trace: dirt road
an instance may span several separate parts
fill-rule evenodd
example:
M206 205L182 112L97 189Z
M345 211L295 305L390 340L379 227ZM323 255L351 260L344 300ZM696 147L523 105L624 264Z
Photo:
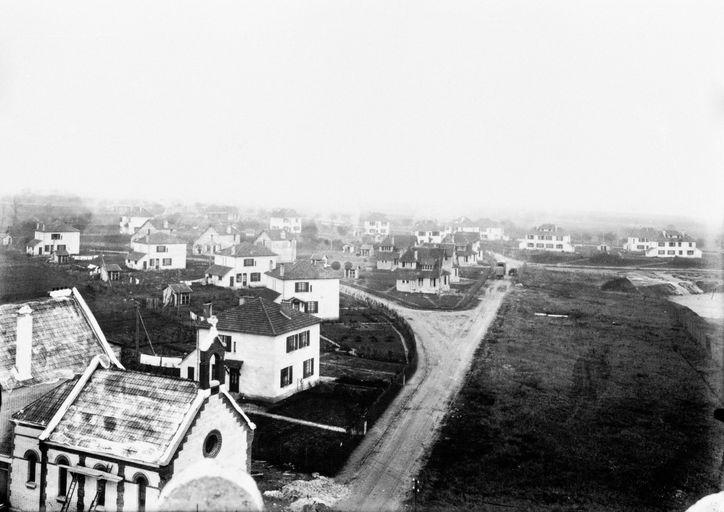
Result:
M475 350L495 316L510 285L508 280L491 282L484 290L480 304L472 310L457 312L444 312L411 310L374 296L368 296L402 313L416 334L419 361L417 371L351 456L347 464L337 477L338 482L348 484L351 491L347 499L334 506L340 510L399 510L411 489L412 479L417 473L434 440L451 401L461 388ZM367 296L364 292L341 285L341 291L352 295Z

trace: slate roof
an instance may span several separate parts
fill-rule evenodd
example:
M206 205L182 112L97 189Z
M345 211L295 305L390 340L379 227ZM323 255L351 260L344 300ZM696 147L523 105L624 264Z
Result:
M247 299L264 298L270 302L274 302L281 294L280 293L265 287L256 287L254 288L248 288L239 290L239 296Z
M13 414L12 419L26 423L31 423L42 426L47 424L59 409L78 381L79 376L76 376L53 389L33 402Z
M218 252L217 254L226 256L241 257L254 257L277 256L272 250L266 247L248 242L244 242L230 247L229 247Z
M301 260L295 263L279 265L278 267L264 274L282 280L296 280L335 279L339 279L340 275L333 271L318 265L314 265L309 261L305 260ZM284 275L281 277L281 267L284 266Z
M0 305L0 386L3 392L17 388L56 380L60 378L64 380L76 373L82 373L92 357L105 352L76 298L72 296L48 298L15 304ZM20 382L15 378L13 369L15 365L17 317L18 310L26 305L32 309L32 358L31 369L32 379Z
M54 224L41 224L39 228L34 231L45 233L56 232L79 232L79 230L69 225L60 223Z
M147 253L135 251L130 251L127 255L126 259L130 260L137 261L143 258Z
M160 232L155 232L134 240L134 243L147 244L181 244L185 245L187 243L175 236L166 233Z
M215 276L222 277L229 273L234 268L215 264L208 268L205 272L205 274Z
M321 323L319 318L285 307L282 314L282 306L262 298L256 298L245 303L225 310L217 316L218 320L217 329L228 331L274 337L289 332Z
M173 292L180 293L188 293L192 292L192 290L188 285L181 283L173 283L168 285L168 288L171 288Z
M97 368L48 437L48 442L68 447L110 455L122 456L150 464L157 464L173 441L185 418L191 410L198 393L197 384L193 381L131 371Z

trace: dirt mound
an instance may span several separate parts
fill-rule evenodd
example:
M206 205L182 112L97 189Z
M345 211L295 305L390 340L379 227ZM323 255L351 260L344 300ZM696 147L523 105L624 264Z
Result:
M319 510L325 507L331 507L340 500L348 495L349 491L346 486L335 483L333 479L321 476L312 480L295 480L284 486L281 491L266 491L264 495L270 497L280 499L291 500L292 502L288 509L295 511L310 510Z
M602 285L601 289L605 291L612 291L630 293L637 293L637 288L633 284L628 278L616 278L606 282Z

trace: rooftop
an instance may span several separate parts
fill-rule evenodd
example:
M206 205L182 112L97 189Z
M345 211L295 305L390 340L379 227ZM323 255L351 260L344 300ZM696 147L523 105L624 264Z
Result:
M217 329L235 332L275 337L282 334L321 323L319 318L280 305L260 297L245 302L244 304L227 309L218 315Z
M47 233L51 232L65 232L63 233L72 232L79 232L79 230L69 225L61 223L56 223L52 224L40 224L39 228L34 231L39 232Z
M160 232L155 232L148 235L144 236L135 240L133 243L146 244L181 244L185 245L187 243L175 236L166 233Z
M242 257L254 257L277 256L272 250L266 247L248 242L244 242L230 247L229 247L218 252L217 254L225 256Z
M335 272L318 265L314 265L309 261L305 260L301 260L295 263L285 264L281 264L276 268L270 271L266 272L266 275L282 280L319 279L339 279L340 276ZM282 267L284 274L282 277Z

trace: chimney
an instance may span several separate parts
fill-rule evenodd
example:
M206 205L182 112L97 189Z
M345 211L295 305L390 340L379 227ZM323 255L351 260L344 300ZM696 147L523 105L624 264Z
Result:
M284 264L280 264L279 269L279 273L282 278L284 277Z
M231 250L231 254L232 256L236 255L236 246L232 246Z
M26 304L18 311L16 337L16 362L15 369L19 380L27 380L32 378L31 370L32 354L32 342L33 328L32 330L33 319L31 315L32 311L30 307Z

